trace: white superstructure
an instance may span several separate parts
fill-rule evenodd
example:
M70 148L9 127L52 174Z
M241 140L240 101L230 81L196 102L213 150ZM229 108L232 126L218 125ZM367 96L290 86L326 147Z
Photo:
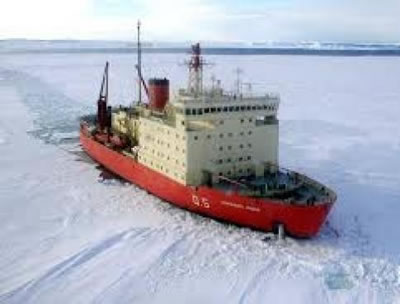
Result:
M163 113L153 112L144 105L137 107L135 115L128 115L125 109L113 113L112 128L128 135L138 141L139 148L135 151L139 162L174 179L186 185L198 185L217 181L221 175L230 178L236 178L243 176L263 174L266 163L278 164L278 141L279 127L277 117L279 102L279 96L266 95L259 97L247 97L223 94L222 90L205 92L201 95L197 96L181 89L170 102Z

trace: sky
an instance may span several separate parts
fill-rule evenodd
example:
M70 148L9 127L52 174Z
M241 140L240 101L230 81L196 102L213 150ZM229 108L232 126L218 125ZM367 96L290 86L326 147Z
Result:
M143 26L143 35L146 40L175 41L227 41L250 42L275 41L329 41L352 42L400 42L400 0L220 0L45 0L1 0L2 6L0 13L0 38L57 39L88 39L129 40L134 39L136 20L141 19Z

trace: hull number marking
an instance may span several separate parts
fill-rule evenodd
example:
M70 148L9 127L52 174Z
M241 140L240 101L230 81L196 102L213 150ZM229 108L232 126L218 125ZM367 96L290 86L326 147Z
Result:
M197 206L200 207L202 207L208 209L210 208L210 204L207 198L201 197L198 196L193 194L192 197L192 203Z

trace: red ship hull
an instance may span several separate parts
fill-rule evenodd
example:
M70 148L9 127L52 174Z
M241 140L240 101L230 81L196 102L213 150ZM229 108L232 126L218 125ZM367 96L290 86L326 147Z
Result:
M206 186L193 187L183 185L139 163L132 158L112 149L97 141L82 126L80 134L80 141L83 148L89 156L109 170L119 176L135 184L160 198L180 207L199 214L233 223L242 226L250 227L258 230L269 231L275 230L278 224L283 224L287 234L297 237L308 238L316 235L324 222L334 202L318 203L310 206L290 204L275 200L264 198L257 198L247 197L234 192L229 193Z

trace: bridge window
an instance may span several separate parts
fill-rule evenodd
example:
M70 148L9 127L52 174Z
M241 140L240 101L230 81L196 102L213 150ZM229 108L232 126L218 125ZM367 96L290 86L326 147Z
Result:
M210 109L209 108L205 108L204 111L204 113L209 113L210 111Z
M212 107L211 109L211 113L215 113L216 112L216 108Z
M223 107L223 112L227 112L228 111L228 107Z
M191 109L186 109L185 112L186 115L191 115Z

